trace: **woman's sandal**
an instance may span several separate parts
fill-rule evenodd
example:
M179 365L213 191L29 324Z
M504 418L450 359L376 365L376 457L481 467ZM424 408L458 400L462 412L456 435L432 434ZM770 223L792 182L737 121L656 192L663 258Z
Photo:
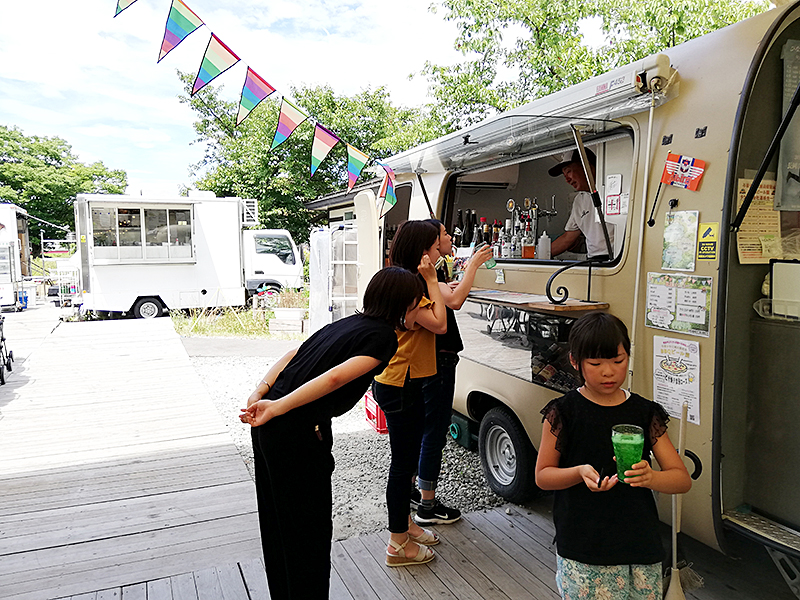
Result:
M397 552L397 554L391 554L387 548L386 565L390 567L411 566L411 565L422 564L429 562L435 558L435 553L432 549L425 545L418 545L418 551L415 557L406 557L405 548L409 541L413 541L409 535L403 544L399 544L390 538L389 545L393 547Z
M422 534L418 536L411 535L410 533L408 534L410 539L418 544L427 546L431 546L439 544L440 540L439 536L435 533L428 529L422 528Z

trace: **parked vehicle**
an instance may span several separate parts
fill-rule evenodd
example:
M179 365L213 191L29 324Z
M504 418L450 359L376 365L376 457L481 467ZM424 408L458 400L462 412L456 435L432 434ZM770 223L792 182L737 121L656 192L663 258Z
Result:
M74 257L80 272L80 299L73 300L87 312L132 314L137 317L150 318L165 314L171 309L205 308L244 305L247 297L260 289L278 291L284 287L302 287L302 259L290 235L286 230L243 230L243 226L258 223L253 211L254 202L235 198L217 198L210 192L193 192L186 198L147 198L119 195L79 195L74 205L78 251Z
M27 305L27 291L23 289L23 279L31 275L30 253L28 223L28 214L26 210L16 205L8 203L0 203L0 309L18 309Z
M800 219L798 119L789 122L778 156L764 160L800 80L800 3L793 3L680 45L385 160L396 174L396 194L410 199L406 213L392 216L393 222L436 214L449 229L463 225L462 243L470 238L473 215L532 228L534 241L545 231L554 238L563 231L570 209L570 186L548 173L561 155L583 145L597 155L597 196L606 224L615 231L611 259L588 263L580 249L556 259L496 257L496 269L480 269L471 300L457 313L466 348L458 367L455 408L479 430L479 449L491 487L509 499L521 500L535 493L534 465L542 427L541 408L551 399L579 384L565 350L570 324L587 309L606 309L627 323L633 343L629 385L634 391L665 404L677 424L683 400L688 401L687 464L696 481L684 501L682 531L713 547L724 548L726 530L735 530L789 556L800 557L800 485L794 476L775 476L776 465L800 464L800 441L793 428L800 419L800 371L796 366L800 343L798 273L792 262L800 253L788 243L800 236ZM785 295L785 307L774 313L762 301L762 283L771 269ZM731 226L755 176L769 171L738 235ZM670 498L662 496L659 507L664 520L669 521Z

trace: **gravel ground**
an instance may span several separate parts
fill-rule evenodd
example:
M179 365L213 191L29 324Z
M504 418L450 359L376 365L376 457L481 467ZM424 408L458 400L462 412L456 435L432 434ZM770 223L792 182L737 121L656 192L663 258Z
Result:
M362 400L353 409L333 421L335 469L333 476L333 495L334 539L339 540L353 536L386 530L385 488L390 459L389 436L376 433L366 421ZM252 477L253 473L253 457L248 427L238 420L239 409L244 406L257 381L277 358L245 356L190 356L190 360L222 417ZM468 512L503 505L505 501L490 490L483 475L478 454L467 450L449 439L444 451L443 464L437 495L444 503Z

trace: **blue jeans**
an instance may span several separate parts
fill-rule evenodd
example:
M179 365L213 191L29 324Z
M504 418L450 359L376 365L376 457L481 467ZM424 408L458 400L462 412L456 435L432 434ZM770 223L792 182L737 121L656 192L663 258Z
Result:
M411 379L407 377L403 387L387 385L374 381L373 386L374 399L385 414L390 440L391 460L386 493L386 498L389 521L389 532L394 533L405 533L408 529L408 519L410 512L409 498L411 489L411 480L415 472L419 458L425 415L421 392L423 379Z
M455 381L455 371L459 358L456 353L446 352L437 352L437 374L425 379L422 388L425 410L425 419L424 430L418 467L418 480L419 488L423 490L435 490L441 470L442 451L445 446L451 420Z

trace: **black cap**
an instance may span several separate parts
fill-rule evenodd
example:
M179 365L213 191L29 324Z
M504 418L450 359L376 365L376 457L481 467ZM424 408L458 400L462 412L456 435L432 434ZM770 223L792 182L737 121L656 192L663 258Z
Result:
M567 152L562 155L561 160L558 164L548 170L549 175L553 177L557 177L562 175L562 171L565 166L574 162L581 163L581 159L579 149L574 149L571 154ZM589 162L590 166L596 168L596 156L594 152L588 148L585 148L586 155Z

